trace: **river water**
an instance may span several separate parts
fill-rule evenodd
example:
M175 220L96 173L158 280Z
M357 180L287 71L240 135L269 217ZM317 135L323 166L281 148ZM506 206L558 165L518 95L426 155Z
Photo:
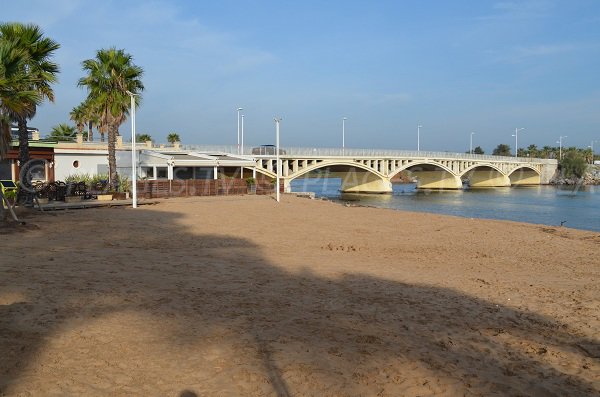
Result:
M519 187L479 189L468 189L456 191L416 191L416 184L393 184L393 194L376 195L358 194L340 194L341 180L337 178L307 178L292 180L291 187L293 192L313 192L319 197L324 197L334 200L375 207L453 215L462 217L509 220L556 226L560 226L562 221L565 227L596 231L600 231L600 186L559 187L551 186Z

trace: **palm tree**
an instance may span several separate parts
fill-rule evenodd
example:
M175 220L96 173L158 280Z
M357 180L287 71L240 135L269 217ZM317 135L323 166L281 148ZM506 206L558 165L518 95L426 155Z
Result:
M20 66L22 73L27 76L28 80L22 82L21 91L32 91L37 93L37 97L30 97L29 102L23 103L20 110L11 114L13 120L17 122L19 131L19 161L25 165L29 159L27 120L34 117L38 106L42 100L46 99L52 102L54 101L54 93L50 85L57 81L57 75L59 71L58 65L50 60L60 45L51 39L44 36L43 32L36 24L2 23L0 27L0 41L11 42L26 55ZM24 102L28 100L23 98Z
M171 132L167 137L167 141L172 144L177 143L175 142L180 142L180 138L178 134L174 132Z
M75 122L77 130L80 134L82 134L87 120L86 121L86 117L85 110L83 104L77 105L79 106L74 107L70 113L70 119L74 122Z
M100 132L100 121L99 110L90 101L86 100L81 104L86 122L88 130L88 141L93 141L93 127L95 126ZM101 142L104 142L104 130L102 130L101 135Z
M503 156L511 156L511 150L509 145L505 144L499 144L493 151L492 155Z
M141 142L145 142L152 141L152 137L149 135L145 133L143 134L136 134L136 141Z
M11 41L0 40L0 159L4 158L8 149L12 143L11 122L17 114L26 113L31 111L31 107L40 103L41 99L39 93L26 88L31 85L31 77L25 71L25 62L28 54Z
M76 138L76 128L65 123L61 123L53 127L49 136L49 138L59 141L74 141Z
M83 61L83 70L88 73L86 77L80 79L77 85L86 87L88 91L87 101L99 110L100 124L108 129L108 138L109 178L112 188L117 189L118 179L116 167L115 146L119 127L125 120L129 113L130 99L127 91L136 94L136 104L140 99L139 92L143 91L144 87L140 79L143 74L143 69L133 64L131 56L121 49L110 48L97 51L95 58Z

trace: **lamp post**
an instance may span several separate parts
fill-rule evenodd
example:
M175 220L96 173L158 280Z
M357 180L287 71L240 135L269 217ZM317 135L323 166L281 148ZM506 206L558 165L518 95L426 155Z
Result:
M345 117L343 117L342 122L342 155L346 154L345 153L345 121L348 119Z
M418 125L417 128L417 150L419 153L420 149L420 128L422 128L422 125Z
M276 126L276 201L280 203L280 169L279 146L279 135L281 118L274 118L274 119Z
M240 107L237 110L237 153L240 154L240 111L244 109Z
M135 101L135 96L138 95L128 91L125 92L130 96L131 129L132 139L131 147L132 151L132 207L137 209L137 170L136 147L136 136Z
M569 137L567 136L560 136L559 139L560 140L555 143L559 143L559 160L563 159L562 158L562 143L563 139Z
M473 152L473 136L475 133L476 132L471 132L470 135L470 153L472 156Z
M241 153L243 156L244 150L244 116L242 113L241 118Z
M521 131L525 129L526 128L515 128L515 134L513 135L511 135L515 137L515 157L518 157L518 135L519 131Z

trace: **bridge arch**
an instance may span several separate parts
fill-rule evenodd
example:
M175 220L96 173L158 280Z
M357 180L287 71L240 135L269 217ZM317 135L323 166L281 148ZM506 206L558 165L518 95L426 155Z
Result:
M511 185L510 179L506 173L498 167L490 163L482 163L473 165L464 170L460 176L463 179L468 180L469 186L473 188L500 187L505 187Z
M289 173L285 176L287 185L293 180L304 176L311 172L321 169L326 168L331 170L329 175L339 177L342 181L341 191L347 193L392 193L392 186L387 177L370 167L350 160L346 161L326 161L304 167L298 171Z
M462 189L462 182L460 177L451 169L446 166L435 161L427 160L418 160L404 165L398 168L391 173L388 177L392 178L400 172L407 170L417 179L417 189ZM411 169L412 168L421 168L419 169Z
M541 174L538 170L531 166L525 165L520 165L510 172L508 176L510 180L511 185L522 186L533 185L537 185L541 184Z

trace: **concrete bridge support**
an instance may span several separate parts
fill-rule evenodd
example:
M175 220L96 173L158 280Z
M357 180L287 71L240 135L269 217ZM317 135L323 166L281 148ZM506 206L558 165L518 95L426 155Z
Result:
M462 182L459 177L445 170L434 171L411 171L411 173L417 180L417 189L462 189Z
M541 181L541 178L539 174L531 169L522 168L515 171L509 176L511 184L515 186L540 185Z
M468 178L470 187L474 188L497 187L507 187L511 186L511 182L509 177L493 169L487 170L475 170L467 173L466 177Z
M342 181L341 191L344 193L378 193L376 194L392 193L392 183L387 179L382 178L376 175L371 172L365 171L350 170L350 171L338 174Z

